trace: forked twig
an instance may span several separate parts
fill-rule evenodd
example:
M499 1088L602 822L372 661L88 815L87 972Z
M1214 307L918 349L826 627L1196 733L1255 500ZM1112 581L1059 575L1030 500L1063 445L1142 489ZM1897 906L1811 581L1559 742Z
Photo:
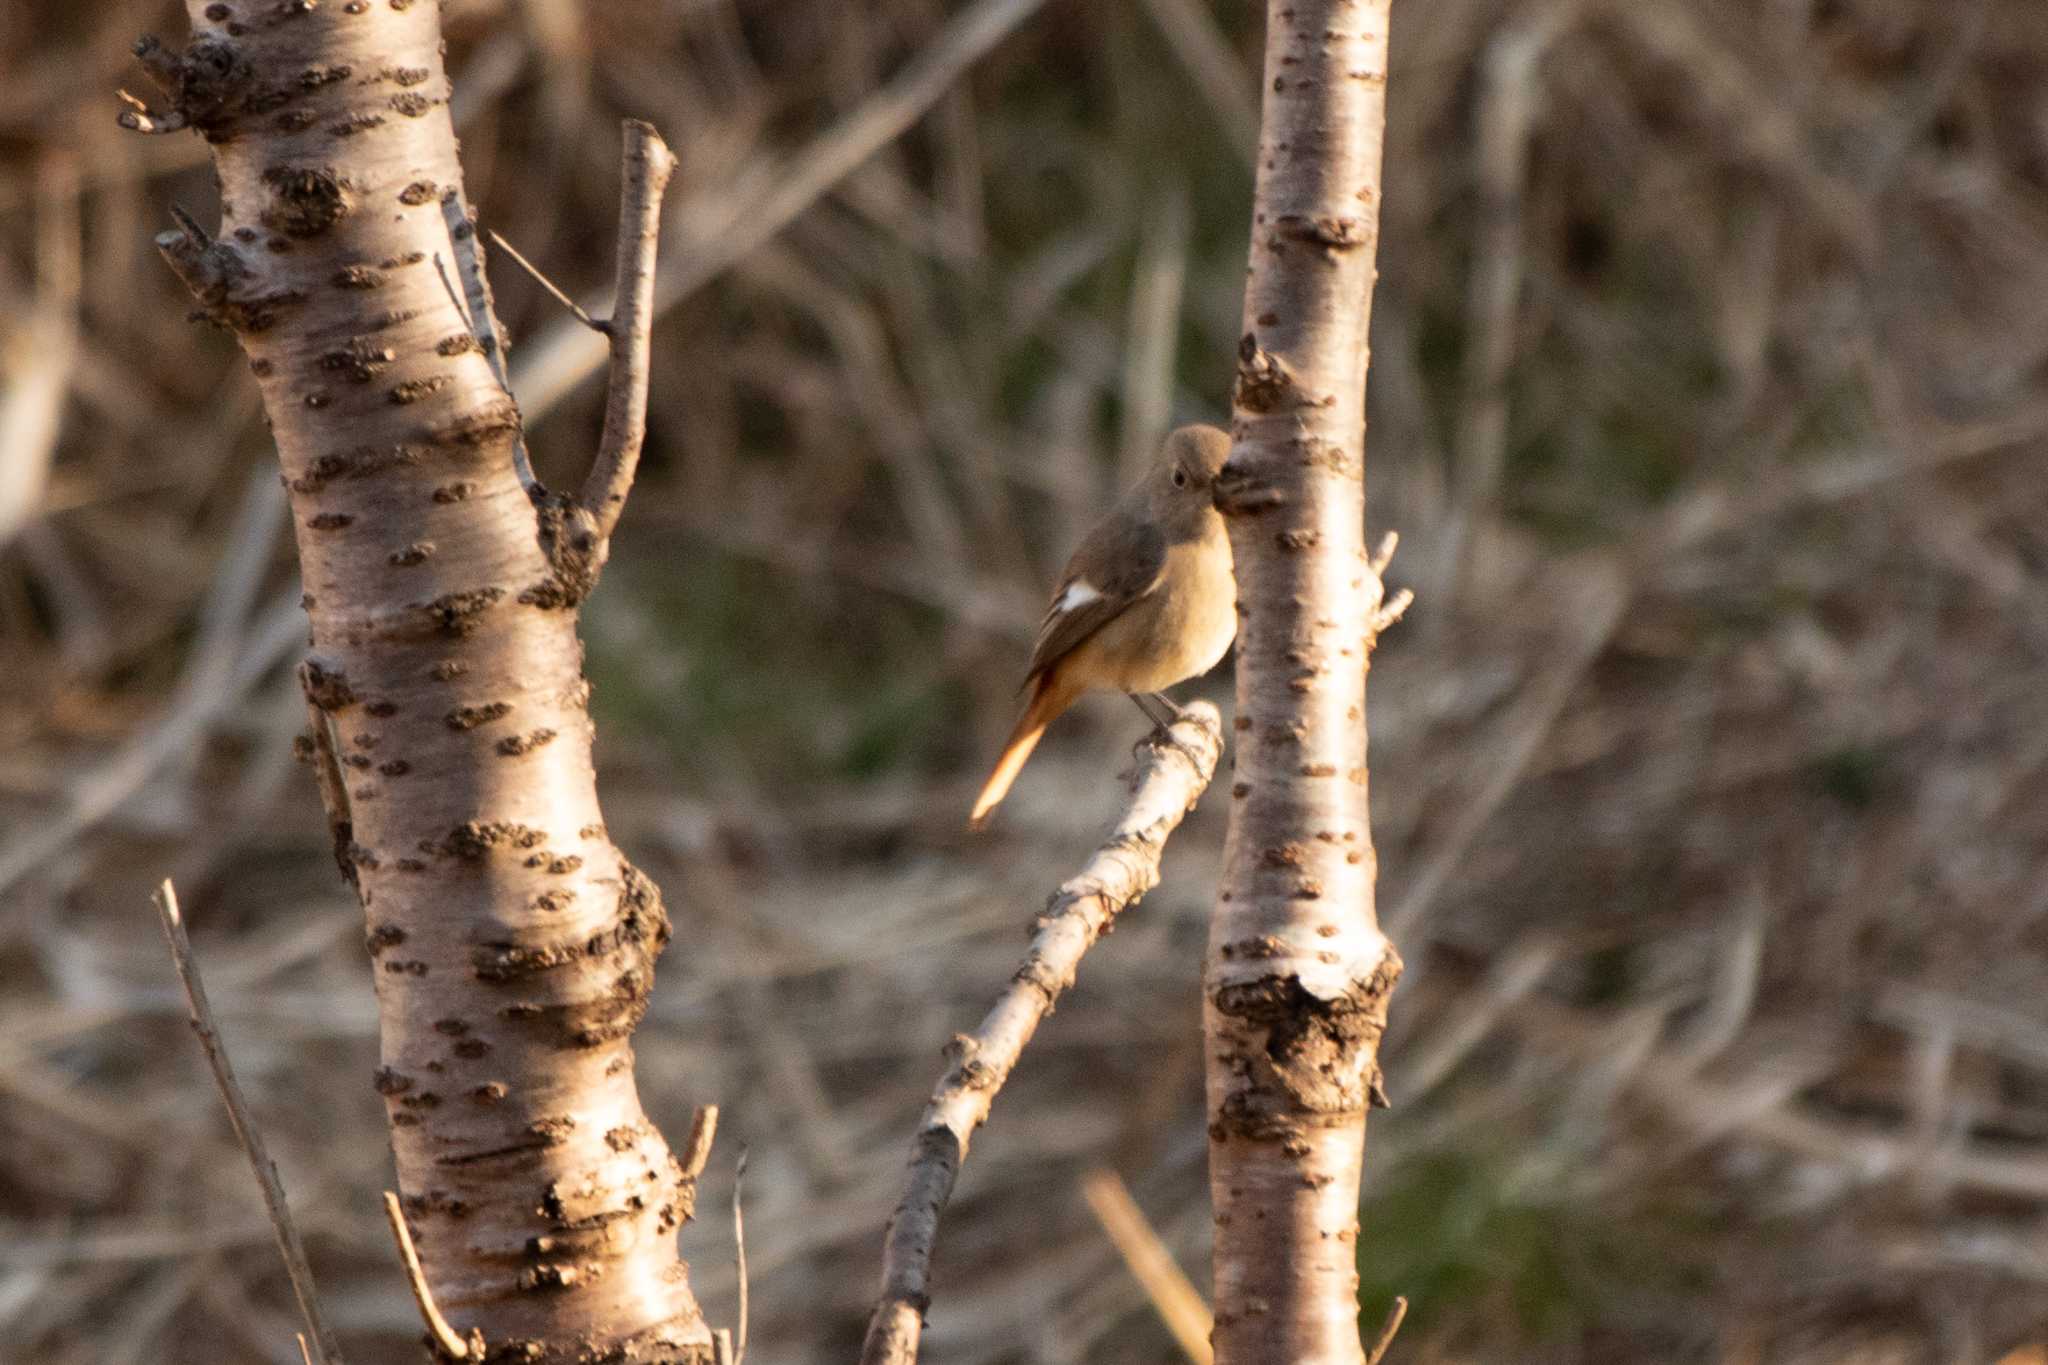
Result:
M636 119L624 124L621 211L618 233L615 301L612 315L603 330L611 351L603 429L598 453L577 500L592 520L599 544L608 539L622 514L644 440L651 371L651 334L655 311L654 285L662 198L677 161L652 125Z
M186 998L191 1026L199 1039L237 1137L257 1178L284 1265L319 1365L341 1365L342 1357L318 1304L314 1281L276 1166L270 1158L230 1064L192 952L173 884L166 878L154 897L168 946Z
M1035 12L1045 0L976 0L954 12L929 44L847 115L770 173L736 188L723 186L701 192L692 202L700 211L679 215L687 230L673 246L683 247L676 267L662 284L656 312L670 309L782 230L882 148L916 124L957 81L960 75ZM522 378L527 419L536 422L595 371L604 358L579 326L553 328L525 349Z
M1081 958L1118 915L1157 884L1164 843L1207 788L1223 748L1220 716L1212 705L1197 701L1170 727L1167 738L1141 747L1130 801L1113 831L1078 875L1061 886L1040 918L1024 960L974 1033L956 1035L947 1049L949 1063L919 1124L905 1194L895 1210L885 1242L882 1290L860 1356L862 1365L909 1365L917 1360L939 1219L950 1197L973 1132L986 1120L996 1096L1038 1025L1073 980Z
M449 1359L464 1360L483 1355L481 1333L475 1333L472 1341L466 1341L441 1314L434 1300L396 1193L387 1190L383 1195L385 1211L413 1296L438 1352Z

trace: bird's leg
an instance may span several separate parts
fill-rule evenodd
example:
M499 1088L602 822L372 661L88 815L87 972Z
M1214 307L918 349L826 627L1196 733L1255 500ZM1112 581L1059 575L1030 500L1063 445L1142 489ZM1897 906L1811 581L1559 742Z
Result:
M1181 751L1199 770L1203 759L1172 734L1171 726L1187 716L1185 710L1162 692L1127 694L1153 724L1153 731L1132 748L1134 761L1137 747L1163 742Z

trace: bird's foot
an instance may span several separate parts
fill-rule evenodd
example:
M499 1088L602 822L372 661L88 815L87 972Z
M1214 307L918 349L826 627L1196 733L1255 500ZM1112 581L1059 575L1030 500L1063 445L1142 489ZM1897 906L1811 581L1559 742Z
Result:
M1204 765L1205 757L1183 742L1172 731L1172 726L1187 717L1188 712L1162 693L1131 694L1133 701L1153 724L1153 730L1134 744L1132 751L1133 762L1138 761L1139 750L1148 747L1169 746L1181 752L1199 771Z

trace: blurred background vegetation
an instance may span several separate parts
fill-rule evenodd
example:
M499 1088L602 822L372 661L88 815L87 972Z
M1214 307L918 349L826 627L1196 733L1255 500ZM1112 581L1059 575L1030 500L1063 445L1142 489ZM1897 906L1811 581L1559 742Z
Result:
M1372 714L1382 913L1409 963L1386 1052L1395 1109L1374 1121L1359 1269L1369 1324L1397 1292L1415 1303L1394 1358L1412 1361L2019 1361L2048 1334L2048 382L2048 6L2002 0L1399 0L1371 390L1370 521L1405 537L1394 575L1419 601L1379 654ZM725 1106L722 1149L685 1247L708 1312L731 1320L730 1162L746 1143L755 1352L765 1361L845 1360L859 1337L908 1135L945 1041L1010 969L1033 911L1103 827L1137 716L1110 702L1063 722L987 837L963 834L964 807L1003 729L1044 588L1080 530L1170 424L1225 415L1248 223L1261 7L1220 1L459 0L446 13L469 191L482 219L578 294L609 278L619 117L651 117L679 151L648 461L587 629L610 826L665 888L679 927L638 1052L649 1108L675 1134L699 1101ZM261 411L230 337L200 329L148 241L174 202L211 217L203 146L114 128L134 35L184 32L177 5L17 0L0 11L0 657L12 698L0 726L0 1358L53 1363L297 1359L267 1228L185 1029L146 895L176 875L227 1032L304 1220L332 1313L359 1359L401 1355L418 1333L374 1201L388 1177L359 914L329 861L312 782L291 766L298 588ZM1097 951L978 1142L942 1245L929 1351L944 1362L1168 1361L1178 1357L1076 1191L1083 1170L1114 1167L1199 1284L1208 1246L1196 983L1223 822L1214 800L1178 836L1164 886ZM601 420L545 295L504 264L494 276L542 477L574 478Z

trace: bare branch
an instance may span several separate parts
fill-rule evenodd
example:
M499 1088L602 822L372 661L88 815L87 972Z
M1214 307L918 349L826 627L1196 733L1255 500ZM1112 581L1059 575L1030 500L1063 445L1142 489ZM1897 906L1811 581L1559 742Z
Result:
M169 949L186 997L191 1026L198 1037L238 1139L257 1177L281 1256L320 1365L341 1365L342 1357L319 1308L312 1274L275 1165L271 1160L229 1062L187 937L174 887L167 878L154 897Z
M1114 829L1077 876L1062 885L1043 914L1023 962L974 1033L955 1036L947 1049L949 1063L920 1122L904 1196L895 1210L885 1244L883 1286L860 1357L862 1365L909 1365L917 1359L939 1219L950 1197L973 1133L987 1118L994 1100L1044 1016L1074 979L1081 958L1119 914L1157 884L1164 843L1206 789L1221 753L1221 719L1213 705L1198 701L1168 730L1166 739L1142 746L1130 801Z
M652 125L638 120L625 121L622 157L622 198L619 228L614 312L604 329L610 344L610 365L604 424L599 451L577 500L582 510L592 517L598 557L622 514L643 443L650 376L650 345L654 315L654 284L662 197L676 164L675 158Z
M1098 1168L1084 1175L1081 1188L1092 1212L1183 1352L1194 1365L1211 1365L1213 1355L1209 1340L1213 1325L1212 1313L1134 1200L1124 1182L1112 1169Z
M412 1293L438 1352L449 1359L458 1360L483 1357L481 1332L475 1334L475 1349L457 1333L440 1312L434 1300L396 1193L387 1190L383 1195L385 1211Z
M705 1168L714 1142L719 1116L718 1106L698 1106L693 1116L692 1125L679 1158L679 1162L682 1178L695 1182Z
M1405 1319L1409 1304L1405 1296L1397 1296L1393 1302L1371 1349L1367 1352L1365 1365L1380 1365Z
M743 1365L748 1341L749 1315L749 1278L746 1255L743 1210L743 1191L749 1151L743 1146L736 1165L732 1204L735 1245L735 1266L737 1282L737 1338L732 1357L733 1365Z
M497 317L481 246L476 237L475 224L460 193L442 199L442 211L463 284L460 297L449 280L437 253L434 261L453 302L465 318L502 391L512 397L504 330ZM531 465L522 427L515 436L512 453L518 479L531 498L540 487Z
M609 335L609 324L592 318L587 311L556 284L502 235L493 230L489 234L493 242L510 256L544 290L587 327L601 334Z
M749 178L744 186L721 186L703 191L679 217L681 229L671 247L678 260L658 291L658 312L670 309L781 231L883 147L916 124L968 68L1031 16L1045 0L977 0L953 13L931 42L858 106L770 174ZM528 420L538 421L596 370L604 355L582 327L561 324L526 347L521 370Z

